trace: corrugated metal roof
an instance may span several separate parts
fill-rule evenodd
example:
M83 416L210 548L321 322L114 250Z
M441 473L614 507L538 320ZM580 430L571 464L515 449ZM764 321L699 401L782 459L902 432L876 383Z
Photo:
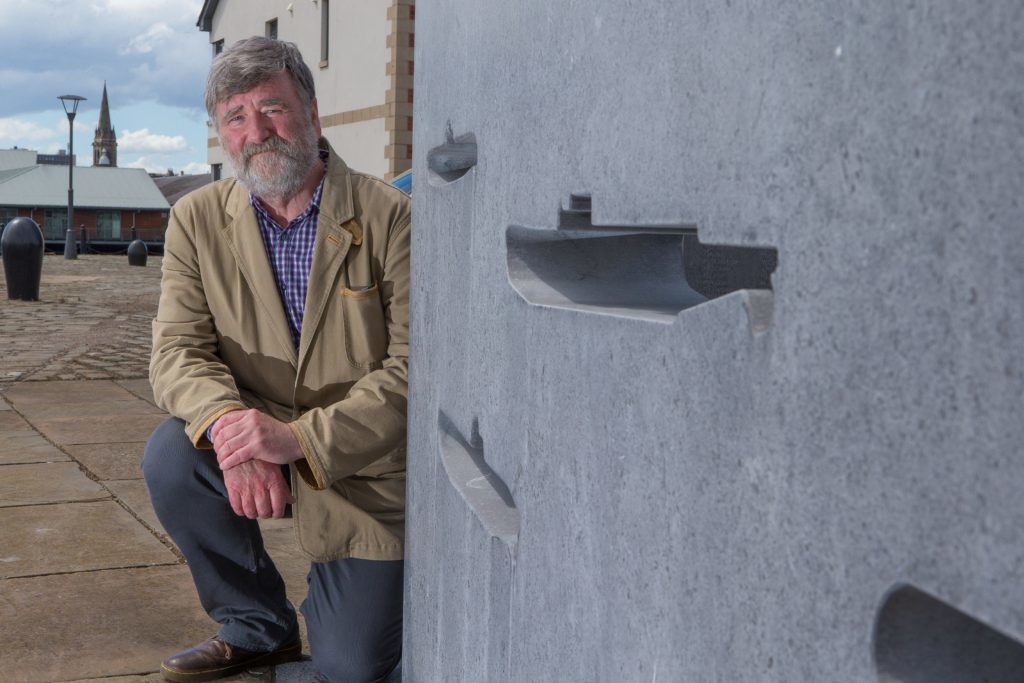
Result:
M156 177L152 179L170 204L172 205L183 196L196 189L212 182L213 178L212 174L197 174L191 175Z
M32 170L31 166L26 168L16 168L0 170L0 183L4 182L9 179L28 172Z
M79 208L116 209L169 210L169 204L148 174L142 169L76 166L74 172L74 205ZM37 165L26 169L16 169L0 174L0 206L15 207L63 207L67 206L68 172L66 166Z

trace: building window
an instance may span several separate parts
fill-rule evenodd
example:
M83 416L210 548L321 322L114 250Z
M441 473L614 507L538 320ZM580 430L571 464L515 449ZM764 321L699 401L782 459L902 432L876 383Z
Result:
M222 176L222 164L218 163L213 163L215 164L211 164L211 172L213 181L217 181L221 180Z
M18 216L18 210L13 208L0 207L0 226L3 226Z
M121 216L120 211L98 211L96 214L96 223L97 239L110 239L117 240L121 239Z
M265 36L276 40L278 37L278 21L276 18L266 22L265 29Z
M44 237L47 239L61 239L65 237L67 226L67 209L46 209L44 212Z
M213 53L214 58L224 50L224 39L220 39L212 43Z
M321 0L320 4L321 10L321 32L320 67L327 66L329 55L329 0Z

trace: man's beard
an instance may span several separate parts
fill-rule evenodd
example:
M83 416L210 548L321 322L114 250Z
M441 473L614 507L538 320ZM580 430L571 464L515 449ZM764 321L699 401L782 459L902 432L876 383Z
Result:
M255 196L262 199L281 201L295 196L305 183L311 169L319 160L318 140L312 125L308 125L294 141L289 142L276 135L261 143L246 144L238 155L233 154L225 149L226 155L235 172L237 179Z

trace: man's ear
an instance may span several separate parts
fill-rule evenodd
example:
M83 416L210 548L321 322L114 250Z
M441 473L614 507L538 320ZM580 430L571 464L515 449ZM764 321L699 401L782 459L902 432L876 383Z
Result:
M310 108L311 118L311 122L318 138L321 137L322 132L318 112L318 106L317 99L314 97L311 101Z

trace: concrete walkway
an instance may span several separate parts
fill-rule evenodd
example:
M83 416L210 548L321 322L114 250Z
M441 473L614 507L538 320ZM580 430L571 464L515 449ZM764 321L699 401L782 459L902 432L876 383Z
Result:
M200 608L186 565L155 519L139 468L145 439L166 415L154 405L147 377L151 322L158 301L160 259L151 257L146 267L129 267L126 256L84 256L72 261L55 255L45 256L39 302L9 301L4 280L0 278L0 645L0 682L15 683L158 681L160 660L213 634L217 627ZM298 606L305 594L306 561L297 552L289 519L264 523L265 542L286 580L291 600ZM304 683L318 680L308 662L255 671L227 680Z

